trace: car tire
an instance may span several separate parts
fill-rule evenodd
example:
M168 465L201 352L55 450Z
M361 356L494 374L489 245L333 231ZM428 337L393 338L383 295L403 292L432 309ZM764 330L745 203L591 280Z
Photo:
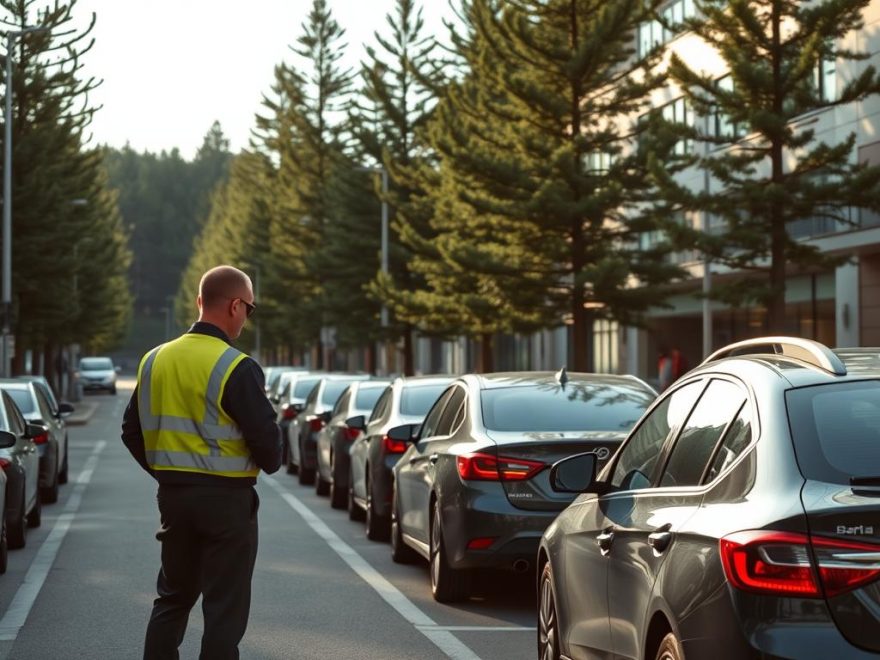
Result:
M362 522L365 518L364 511L357 504L354 499L353 486L349 486L348 491L348 498L347 507L349 520L357 522Z
M541 660L559 660L560 656L558 625L555 593L553 589L551 564L547 562L544 567L541 575L538 598L538 623L537 634L538 656Z
M430 571L432 594L436 602L444 603L454 603L465 599L469 596L470 588L470 575L469 571L451 568L447 559L441 519L439 502L435 502L432 513L432 522L430 532Z
M349 489L338 486L342 481L341 476L337 472L335 468L335 460L332 468L333 480L330 486L330 503L332 508L337 509L345 509L347 505L347 501Z
M65 447L63 463L61 470L58 476L58 480L60 484L64 484L68 483L69 473L69 458L68 454L69 444L69 439L65 436Z
M298 473L298 469L297 465L293 463L293 458L292 453L290 450L289 443L285 442L286 449L285 453L287 457L286 469L287 473L291 475L295 475Z
M324 479L319 470L315 470L315 489L316 495L321 496L327 496L330 490L330 486L329 482Z
M656 656L656 660L683 660L684 656L679 640L674 633L668 633L661 641Z
M399 521L399 509L397 503L397 498L396 489L393 489L391 523L391 553L392 559L395 563L404 564L409 564L414 562L417 558L416 552L405 543Z
M0 574L5 574L8 566L8 544L6 524L5 518L0 525Z
M305 455L303 449L301 441L300 444L300 464L298 467L298 477L300 485L312 485L315 480L315 470L306 468L303 464Z
M382 516L377 513L374 504L374 499L372 493L372 486L368 482L367 487L367 505L365 513L365 528L367 539L374 541L385 541L389 540L390 534L390 522L387 517Z
M59 476L56 471L53 475L53 483L49 486L40 489L40 498L42 502L51 504L58 502L59 490ZM58 458L56 454L56 467L58 464Z
M30 528L38 528L41 524L41 514L42 504L41 497L38 495L35 499L35 504L27 516L27 526Z
M18 549L26 547L26 517L24 509L26 505L26 495L24 485L22 488L18 519L10 522L7 531L8 548L12 549Z
M116 395L117 393L117 389L115 385L110 389L109 393L112 395Z

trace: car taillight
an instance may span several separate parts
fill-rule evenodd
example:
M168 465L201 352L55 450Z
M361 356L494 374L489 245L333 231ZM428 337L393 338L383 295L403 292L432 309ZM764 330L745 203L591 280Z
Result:
M744 531L720 539L720 552L726 577L733 586L743 590L759 593L817 598L824 596L832 597L880 577L880 546L787 532L761 531Z
M464 480L519 481L528 480L547 466L542 462L511 458L481 453L472 453L456 457L459 476Z
M295 419L298 414L298 410L292 406L282 406L282 415L283 419L290 420Z
M325 424L324 419L320 417L316 417L309 420L310 430L314 432L319 432L324 428Z
M49 441L49 436L48 431L40 434L33 437L32 439L34 443L38 445L45 444Z
M360 429L344 426L343 431L344 438L348 441L352 441L356 440L360 433Z
M11 461L7 458L4 458L0 457L0 469L1 467L4 471L5 470L11 465Z
M382 440L385 453L390 454L400 454L405 452L407 448L407 444L405 441L395 440L386 435L384 435Z

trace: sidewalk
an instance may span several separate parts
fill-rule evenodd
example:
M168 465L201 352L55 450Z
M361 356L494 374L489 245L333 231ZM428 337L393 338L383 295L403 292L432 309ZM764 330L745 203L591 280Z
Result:
M98 407L99 403L95 401L82 400L73 404L75 408L74 412L64 419L67 425L85 425L90 419Z

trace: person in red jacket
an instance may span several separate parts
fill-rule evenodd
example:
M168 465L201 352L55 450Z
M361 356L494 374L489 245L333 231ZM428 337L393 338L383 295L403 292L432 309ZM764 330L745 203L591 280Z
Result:
M677 347L669 348L665 346L661 346L659 351L658 368L659 388L661 392L666 389L679 378L686 373L688 369L686 360Z

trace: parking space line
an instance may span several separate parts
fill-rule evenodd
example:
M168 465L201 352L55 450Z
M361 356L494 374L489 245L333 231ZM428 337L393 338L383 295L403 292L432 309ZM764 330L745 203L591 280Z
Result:
M533 627L499 626L445 626L436 625L432 626L415 626L421 630L434 630L454 632L536 632L537 628Z
M272 487L288 504L349 566L353 571L371 587L399 614L440 649L446 656L455 660L481 660L474 652L454 636L451 631L438 625L345 542L310 509L272 477L264 475L262 479Z
M80 507L83 494L92 477L100 455L106 445L106 441L99 441L95 445L82 471L77 478L75 486L54 526L36 554L26 574L9 607L0 622L0 641L14 641L25 622L53 565L65 537Z

